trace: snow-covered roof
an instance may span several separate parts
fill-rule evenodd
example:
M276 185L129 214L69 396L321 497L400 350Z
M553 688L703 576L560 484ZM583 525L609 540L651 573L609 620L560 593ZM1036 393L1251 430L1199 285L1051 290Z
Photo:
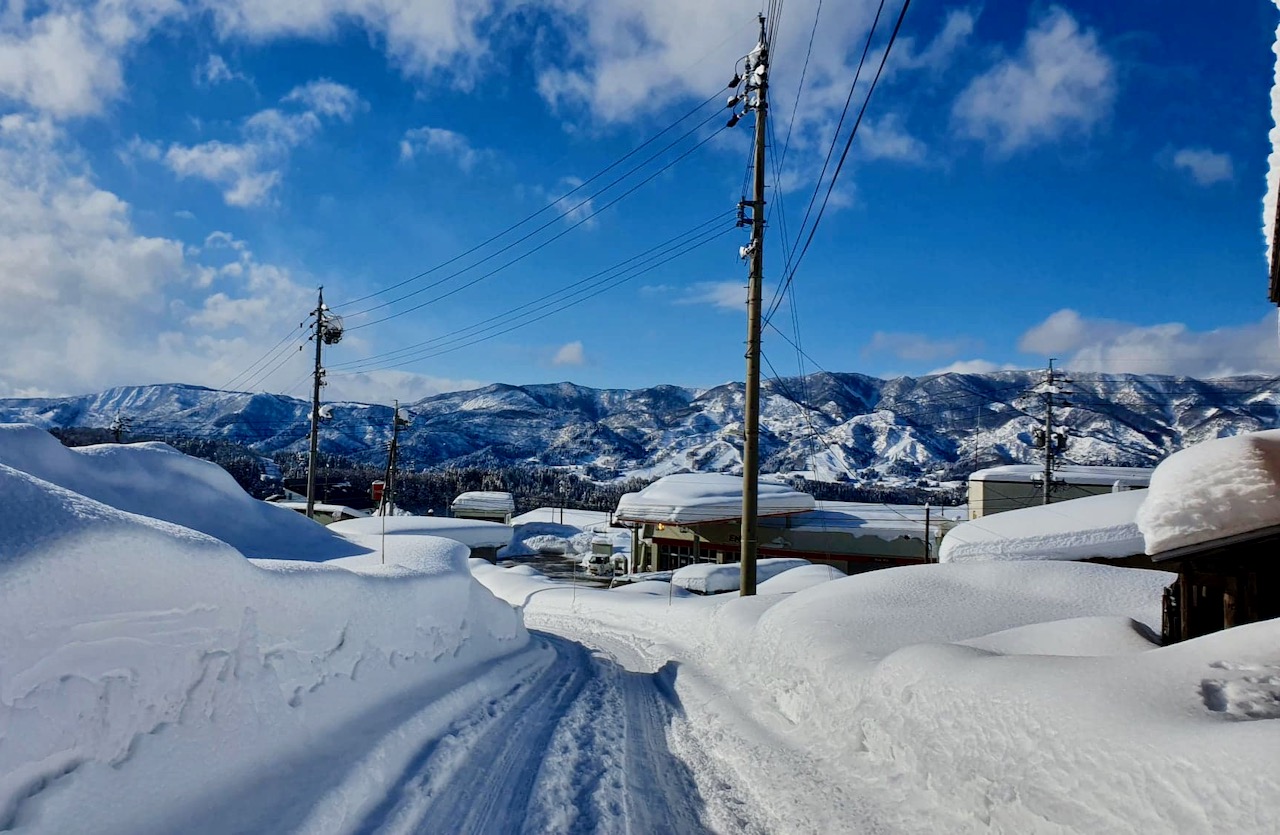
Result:
M666 476L638 492L625 494L620 500L616 513L618 519L629 521L661 522L677 524L691 524L742 518L742 480L738 477L713 473L687 473ZM810 511L816 507L813 497L781 483L760 479L757 511L760 516L782 515Z
M1153 472L1152 468L1101 466L1063 465L1054 469L1054 478L1067 484L1111 486L1118 482L1128 486L1146 486L1150 481ZM1043 466L1034 464L1011 464L978 470L968 477L970 481L1027 482L1042 482L1044 471Z
M673 585L704 594L714 594L740 589L741 579L740 563L717 564L713 563L698 563L678 569L672 574L671 581ZM763 583L789 570L810 565L807 559L795 558L767 558L757 560L757 582Z
M818 501L814 511L792 515L786 519L768 519L761 522L761 527L787 527L791 530L811 532L842 532L854 535L868 535L891 539L907 536L921 537L924 532L926 509L924 505L893 505L881 503ZM952 507L929 507L928 512L930 522L935 525L944 520L958 521L967 518L967 506Z
M473 548L500 547L511 543L512 526L480 520L435 517L431 516L387 516L345 520L328 526L328 530L358 542L365 537L380 537L384 530L387 535L428 535L452 539Z
M313 506L315 511L328 514L343 515L355 518L366 517L370 515L367 511L355 509L344 505L316 502ZM307 501L282 500L269 503L297 511L306 511Z
M1007 511L960 524L947 533L939 550L939 561L945 562L1011 561L1016 560L1080 560L1094 558L1116 558L1142 554L1144 545L1135 518L1147 491L1123 491Z
M1280 430L1268 430L1206 441L1176 452L1157 467L1137 520L1144 539L1146 553L1152 555L1280 525Z
M492 513L505 514L514 513L515 507L513 496L509 492L489 491L470 491L458 495L451 504L451 509L456 515L459 511L466 512Z

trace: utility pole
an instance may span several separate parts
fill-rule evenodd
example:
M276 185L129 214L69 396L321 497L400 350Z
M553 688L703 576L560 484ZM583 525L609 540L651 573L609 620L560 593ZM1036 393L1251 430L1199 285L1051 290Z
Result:
M330 313L323 300L323 286L318 290L318 300L316 309L311 313L314 318L314 331L312 337L315 343L315 356L313 378L313 389L307 477L307 497L306 516L314 520L315 490L315 479L318 455L318 435L321 418L320 393L325 372L322 367L322 346L336 344L341 340L343 333L343 326L340 318Z
M384 490L382 507L379 515L388 515L394 507L395 490L398 459L398 433L401 428L409 425L408 421L401 418L397 400L395 399L393 409L393 428L392 437L388 449L388 461L386 475L384 481Z
M740 204L740 224L745 221L742 208L750 206L751 242L741 252L749 261L748 308L748 328L744 416L743 495L740 553L741 596L750 596L756 593L757 528L759 463L759 424L762 290L763 280L763 260L767 117L767 81L769 54L765 16L760 14L760 39L756 47L745 58L744 74L729 85L735 89L740 80L745 82L745 95L729 98L730 108L745 97L745 110L755 110L753 198ZM735 124L739 117L736 111L729 124Z
M1056 376L1053 364L1056 359L1050 358L1048 368L1041 387L1045 407L1044 428L1037 427L1033 434L1033 443L1035 447L1043 450L1044 460L1042 505L1050 505L1053 482L1053 472L1057 457L1064 453L1068 445L1066 434L1054 429L1055 394L1067 394L1058 384L1069 383L1070 379ZM1059 404L1064 406L1071 405L1063 399Z

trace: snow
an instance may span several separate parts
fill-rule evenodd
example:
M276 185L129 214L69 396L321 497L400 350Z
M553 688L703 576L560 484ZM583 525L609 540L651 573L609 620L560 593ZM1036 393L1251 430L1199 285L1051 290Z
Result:
M125 511L0 463L0 489L11 517L0 530L0 828L24 832L516 832L1273 832L1280 807L1274 787L1280 720L1280 620L1251 624L1163 648L1152 645L1169 573L1069 561L1005 560L914 565L831 579L827 566L800 562L761 584L757 596L696 595L649 574L610 591L557 582L526 565L503 568L467 556L468 547L410 516L381 552L348 553L331 563L248 559L224 541L168 521ZM1276 432L1183 456L1197 465L1154 478L1151 495L1187 502L1200 492L1211 510L1258 494ZM148 475L117 489L125 500L170 505ZM76 453L60 476L96 488L97 458ZM591 543L592 524L559 528L565 541ZM242 506L230 490L213 504L225 514ZM699 566L709 586L730 566ZM1065 523L1058 535L1068 546L1080 528ZM1104 497L1121 504L1140 492Z
M765 595L794 593L828 581L845 577L845 573L832 566L823 564L812 564L792 568L757 584L757 594Z
M514 500L511 494L507 492L487 491L470 491L458 495L451 504L451 512L455 514L462 512L470 512L512 514L515 510Z
M114 444L68 448L47 432L27 424L0 424L0 463L125 511L137 512L197 530L228 543L250 557L320 560L358 554L361 549L294 511L252 498L220 466L181 454L164 443Z
M1054 469L1054 478L1067 484L1105 486L1113 486L1118 483L1126 487L1144 487L1149 483L1153 470L1149 468L1102 466L1062 465ZM1029 464L1014 464L988 468L976 471L969 477L969 481L988 481L1037 483L1042 482L1044 473L1043 466Z
M235 548L201 532L113 507L22 471L0 464L0 489L11 517L0 533L0 829L83 832L89 819L95 832L184 831L271 831L290 804L311 817L310 829L328 829L362 802L353 797L326 821L319 798L338 778L325 770L335 751L362 752L379 741L378 724L408 717L400 700L475 672L529 644L519 616L472 580L462 546L425 552L396 570L353 571L313 562L245 559ZM105 457L131 469L154 465L162 484L167 469L203 475L202 467L171 451L153 448L62 458L38 447L26 460L47 472L52 459L62 480L107 493L99 468ZM115 486L115 493L136 507L146 483ZM288 530L294 520L323 533L324 529L283 509L272 519ZM229 495L209 510L234 516L243 504ZM440 708L418 720L424 727L456 715ZM148 493L161 509L170 506L161 490ZM270 787L244 799L248 785ZM35 445L40 436L22 432Z
M1146 553L1154 555L1177 548L1211 541L1280 524L1280 430L1268 430L1206 441L1176 452L1157 467L1146 500L1138 514L1137 523L1144 537Z
M959 524L945 535L939 550L939 562L964 562L1010 560L1079 560L1095 558L1120 558L1144 553L1144 541L1135 519L1148 491L1136 490L1090 496L1051 504L1011 510Z
M742 511L742 478L713 473L686 473L664 477L636 493L628 493L621 498L615 516L624 520L686 524L740 518ZM764 516L810 511L816 507L813 498L786 485L761 479L759 485L758 514Z
M763 519L760 524L762 528L786 526L789 530L819 532L839 531L858 536L867 535L889 540L905 537L924 538L926 511L925 506L829 501L817 501L815 510L790 516L785 519ZM931 535L937 533L940 522L964 520L967 516L967 506L952 507L930 507L929 520L932 527Z
M715 594L738 590L741 585L741 563L718 564L714 563L699 563L680 568L674 571L670 583L696 593L705 594ZM757 582L762 583L792 569L810 565L807 559L795 558L767 558L757 560Z
M386 536L416 536L421 535L442 537L460 542L472 548L502 547L510 543L513 529L507 525L481 520L446 518L431 516L390 516L362 518L340 521L327 526L331 532L373 548L373 540L380 540L385 529Z
M611 520L611 514L605 511L584 510L571 508L541 507L512 518L512 524L517 526L535 523L556 523L583 530L607 527Z

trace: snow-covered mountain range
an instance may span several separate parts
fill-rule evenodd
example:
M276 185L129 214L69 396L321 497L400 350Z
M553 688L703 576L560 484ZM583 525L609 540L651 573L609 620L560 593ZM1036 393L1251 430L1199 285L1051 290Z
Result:
M685 470L740 472L743 385L735 382L704 390L665 385L633 390L599 389L561 383L520 386L497 384L475 390L438 395L401 407L412 422L402 433L402 462L417 468L451 463L522 464L572 467L597 480L629 475L656 476ZM880 379L853 373L823 373L766 382L763 387L762 458L766 472L812 471L818 478L840 480L873 474L959 478L978 467L1036 459L1031 430L1043 422L1044 407L1034 371ZM1055 424L1070 436L1068 462L1151 466L1177 448L1208 438L1280 426L1280 379L1252 376L1199 380L1182 376L1073 374ZM173 384L121 388L75 397L0 400L0 421L26 421L45 427L109 427L122 420L129 436L188 436L236 441L263 453L305 451L310 403L280 395L240 393ZM382 462L390 432L391 406L335 402L322 426L322 450L361 461Z

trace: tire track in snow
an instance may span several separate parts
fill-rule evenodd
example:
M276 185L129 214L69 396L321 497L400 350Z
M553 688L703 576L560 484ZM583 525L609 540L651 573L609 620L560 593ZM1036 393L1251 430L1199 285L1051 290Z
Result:
M574 641L540 632L536 639L555 651L558 659L543 671L471 713L414 758L384 802L355 829L360 832L489 833L545 832L572 833L637 832L705 833L702 799L690 769L671 752L667 735L677 709L667 669L651 673L628 671L606 652L591 652Z

